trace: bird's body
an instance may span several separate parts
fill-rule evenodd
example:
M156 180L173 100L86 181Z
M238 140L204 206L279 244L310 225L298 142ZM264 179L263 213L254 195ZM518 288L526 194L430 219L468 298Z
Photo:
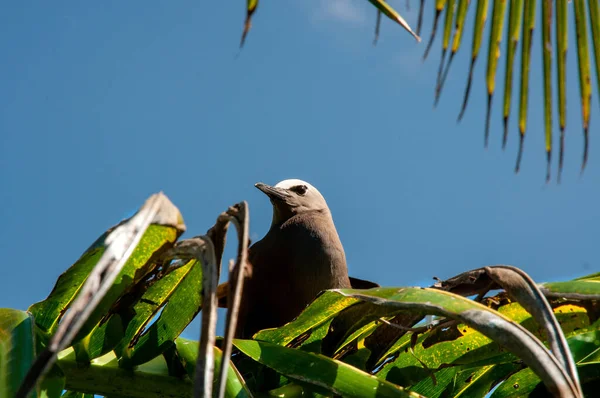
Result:
M315 188L300 180L285 180L273 187L260 184L256 186L270 197L274 207L273 222L268 232L263 239L257 242L249 248L250 275L246 279L243 289L236 337L248 338L261 329L281 326L295 318L321 291L336 288L347 288L351 286L349 280L344 251L327 205L321 194Z

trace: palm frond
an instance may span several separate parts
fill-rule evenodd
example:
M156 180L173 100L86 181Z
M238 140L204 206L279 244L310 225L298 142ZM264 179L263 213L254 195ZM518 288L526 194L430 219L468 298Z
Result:
M569 44L569 13L572 14L576 37L574 41L578 65L580 107L583 125L584 144L581 168L583 172L588 160L593 73L595 69L597 88L600 92L600 6L598 0L571 1L567 0L540 0L536 1L506 0L434 0L432 10L433 17L432 28L423 57L427 58L436 37L442 32L440 64L435 82L435 104L437 105L452 63L461 45L470 4L474 2L475 8L470 61L462 104L458 117L459 121L464 117L473 84L473 78L480 52L487 49L487 70L485 75L487 94L487 104L484 128L484 146L488 145L493 108L492 104L495 91L498 66L502 55L500 50L504 44L506 51L504 55L504 91L502 119L503 123L502 148L506 146L508 136L513 97L518 94L518 123L519 145L515 169L516 173L520 169L530 110L530 99L535 98L543 104L544 142L546 157L546 181L551 179L552 153L555 139L553 132L553 114L557 114L560 133L557 140L559 147L557 181L560 182L564 161L567 120L567 51ZM426 6L424 0L420 0L416 34L396 9L383 0L369 0L377 9L374 43L378 40L382 15L386 16L419 40L422 28ZM530 90L530 77L537 78L538 73L530 74L534 43L540 44L543 69L541 74L543 91L538 95ZM521 46L519 92L513 93L517 46ZM247 0L247 16L243 40L248 32L250 17L257 7L258 0ZM487 48L482 48L484 33L488 15L492 15ZM443 29L438 29L443 14ZM541 33L535 33L536 22ZM556 61L555 72L552 63L553 57ZM450 52L446 62L448 47Z

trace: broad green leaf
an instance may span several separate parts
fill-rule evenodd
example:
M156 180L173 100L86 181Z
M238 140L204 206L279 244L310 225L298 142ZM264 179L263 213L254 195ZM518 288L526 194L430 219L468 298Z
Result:
M579 333L569 338L568 343L574 358L578 364L590 362L597 362L600 356L600 322L597 321L594 325L596 329L592 331Z
M526 368L516 373L503 382L494 392L491 396L493 398L522 396L527 395L532 392L535 387L540 383L540 380L530 368Z
M542 378L544 382L553 392L563 394L576 392L578 388L576 384L568 375L558 361L543 345L539 340L524 328L502 315L478 303L448 292L443 292L435 289L397 288L378 288L364 292L348 289L337 289L341 294L377 304L417 312L449 317L465 323L498 342L512 352L516 354Z
M600 384L600 362L590 362L588 363L584 363L578 366L578 371L582 385L583 393L585 397L592 397L598 394L598 388Z
M296 337L318 326L332 317L345 308L350 306L359 302L361 300L344 297L332 291L325 291L293 321L277 329L269 329L258 332L253 338L257 340L262 340L281 345L286 345L293 341Z
M175 342L178 356L189 377L193 379L195 375L195 369L199 346L198 342L182 339L176 339ZM240 398L247 397L252 397L252 394L246 385L244 380L234 365L230 361L225 386L225 397L236 397ZM219 369L222 356L221 350L215 347L214 349L215 357L215 369ZM217 375L215 373L214 382L214 391L218 382Z
M569 295L589 296L592 298L600 296L600 280L585 279L583 280L577 280L562 282L543 283L540 287L545 291L557 294L558 295L562 294Z
M0 397L14 397L30 366L32 365L35 353L35 347L33 331L33 318L26 312L12 309L0 308ZM35 396L32 392L31 397Z
M135 296L131 297L132 303L126 304L127 300L121 300L117 313L113 313L107 321L99 325L87 336L74 346L78 359L84 361L101 356L114 349L120 354L126 346L136 341L155 315L160 311L181 282L189 272L192 266L192 261L168 273L159 279L155 276L149 281L142 281L135 289L146 289L140 298Z
M88 394L72 391L67 391L60 397L65 398L94 398L94 395L92 394Z
M79 292L89 274L104 252L107 238L116 227L113 227L99 238L67 271L60 276L48 298L41 302L32 305L29 310L34 315L36 324L45 334L50 335L54 333L62 316ZM87 327L88 331L107 313L110 306L123 291L137 278L141 278L140 270L147 266L149 260L158 253L173 244L182 231L177 228L159 225L151 225L147 230L137 248L129 259L115 282L114 287L109 293L105 304L97 311Z
M104 252L105 248L105 241L107 237L117 226L110 229L98 238L74 264L62 274L61 274L49 296L43 301L34 304L29 307L29 311L35 316L36 325L47 335L52 335L56 330L59 321L62 316L76 296L87 277Z
M459 365L468 365L496 358L500 361L506 361L506 352L496 342L464 324L459 324L454 327L443 328L436 330L436 335L430 332L420 335L414 348L414 354L430 368L437 368L446 364ZM563 331L566 335L571 335L575 332L583 330L589 326L588 316L584 308L572 305L564 305L554 309L555 315L561 324ZM517 302L499 307L498 312L529 330L538 338L543 339L543 334L529 313L524 310ZM390 356L394 355L410 346L410 336L406 336L401 339L380 359L380 363ZM416 363L401 352L395 361L389 362L387 366L411 366ZM383 368L382 375L390 370ZM423 343L427 344L427 348L423 347ZM500 363L492 361L487 363Z
M240 340L236 339L233 344L246 355L273 369L291 379L316 385L337 394L348 397L407 397L420 395L404 390L400 387L382 380L342 362L317 354L284 347L270 343L251 340Z
M38 398L56 398L60 397L64 389L65 383L65 378L63 373L58 366L54 365L46 374L42 380L39 387L39 391Z
M134 336L129 342L125 342L121 353L120 366L129 367L144 363L161 354L167 349L193 319L200 310L202 303L202 267L198 261L193 260L188 264L190 268L169 296L157 320L140 335L139 325L135 325L126 332L127 336Z
M352 306L340 312L332 321L329 332L323 343L323 354L328 355L335 353L338 354L342 350L350 343L373 330L378 326L380 318L388 319L393 317L400 311L364 302Z
M459 369L455 367L450 368L445 368L440 370L435 373L435 378L432 376L424 378L418 383L411 388L411 390L429 398L436 398L440 396L448 386L453 383Z
M386 362L385 366L378 372L377 376L401 385L407 386L412 385L429 376L424 367L436 371L447 366L486 366L505 363L518 360L514 355L508 353L497 343L465 324L458 324L453 327L439 328L433 333L429 332L419 335L411 352L407 351L411 348L411 335L404 336L380 359L380 363ZM584 308L566 305L555 309L557 317L567 335L579 332L589 325ZM538 338L542 338L542 332L529 314L517 303L512 303L499 308L499 312L533 332ZM396 356L394 360L390 361L385 359Z
M326 321L308 332L311 334L305 339L299 338L295 340L291 343L286 345L289 347L298 348L307 351L322 354L322 348L323 340L327 335L330 329L330 326L334 318L331 318L327 321Z
M535 374L528 369L524 369L511 376L498 387L491 396L491 398L498 398L524 396L544 398L548 396L548 392ZM598 389L598 385L600 381L600 362L592 362L579 365L577 367L583 391L584 397L592 397L597 395Z
M530 393L535 389L545 391L541 385L540 379L535 375L531 369L527 368L516 373L507 379L494 393L491 397L510 397L516 395L525 395ZM600 330L595 330L590 332L579 333L571 337L567 340L575 361L579 364L596 352L600 349ZM600 373L598 373L595 378L600 380ZM582 378L582 385L584 382ZM585 381L589 381L589 378Z
M76 360L74 350L70 348L59 353L58 364L66 376L65 390L84 391L104 396L118 396L134 398L143 398L160 396L176 398L189 398L192 394L192 384L189 379L170 376L166 362L162 356L156 358L137 367L133 370L123 369L118 366L118 361L113 352L94 360L87 366L82 366Z
M518 363L503 363L501 364L484 366L475 368L468 368L458 372L452 384L443 392L443 396L448 396L465 398L470 397L475 398L484 397L498 381L504 379L510 374L519 370L523 366Z
M144 245L143 237L148 236L148 228L152 225L159 225L173 234L173 242L185 229L180 212L162 192L151 196L133 217L113 230L105 239L106 249L87 277L77 296L70 305L69 310L63 318L44 349L38 356L26 376L16 396L23 398L34 388L38 381L55 362L58 353L87 335L98 322L105 317L111 307L116 301L130 286L143 278L154 263L150 260L161 254L156 245ZM173 244L161 236L160 242L162 251Z

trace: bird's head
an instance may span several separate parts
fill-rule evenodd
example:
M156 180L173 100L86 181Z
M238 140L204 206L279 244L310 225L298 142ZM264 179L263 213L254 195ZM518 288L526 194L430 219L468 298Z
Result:
M273 223L278 224L282 223L295 215L310 212L329 212L328 206L322 194L312 185L304 181L296 179L288 179L280 182L273 186L262 183L256 183L255 186L269 197L273 207Z

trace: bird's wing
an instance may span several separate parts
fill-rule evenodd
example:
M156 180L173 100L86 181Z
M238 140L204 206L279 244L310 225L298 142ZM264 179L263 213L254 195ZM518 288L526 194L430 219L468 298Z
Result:
M218 285L217 292L218 308L227 308L228 302L229 282L225 282ZM246 267L246 275L251 275L252 271L252 265L255 261L259 261L256 255L256 243L248 249L248 263Z
M351 285L353 289L368 289L373 288L380 287L380 285L374 282L352 277L351 276L349 277Z

